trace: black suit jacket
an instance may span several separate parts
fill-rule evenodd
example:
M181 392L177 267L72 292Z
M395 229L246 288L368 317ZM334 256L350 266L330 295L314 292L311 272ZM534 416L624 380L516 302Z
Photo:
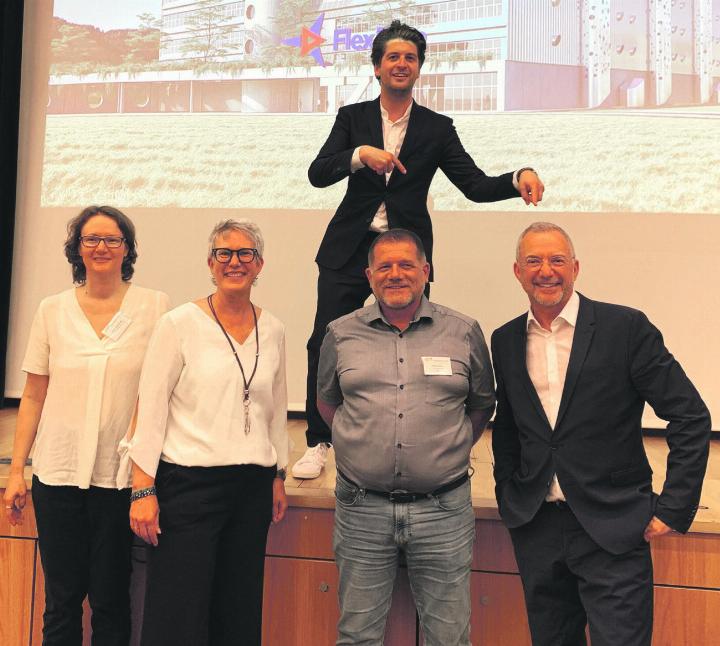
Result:
M331 269L338 269L347 262L362 241L379 206L384 200L390 228L404 228L414 232L422 239L429 262L432 257L432 226L427 207L427 195L432 179L438 167L473 202L488 202L511 198L519 195L512 182L512 172L491 178L478 168L462 146L451 119L415 103L411 110L405 138L399 156L407 171L406 176L395 169L386 185L385 177L365 167L351 174L351 160L355 148L364 144L383 149L383 134L379 99L340 107L330 135L309 168L308 174L311 184L316 187L325 187L349 177L346 194L328 226L316 257L318 264Z
M707 408L682 369L664 345L662 335L639 310L593 301L580 296L580 305L567 373L555 428L551 429L526 367L526 313L493 332L491 344L497 384L497 410L492 436L497 499L501 515L508 528L518 527L532 520L545 498L552 475L556 472L566 500L585 530L603 548L618 555L638 545L653 513L676 531L687 532L696 513L708 456L710 417ZM641 418L645 402L649 403L659 417L667 421L667 441L670 448L665 484L659 497L652 492L652 472L642 443Z

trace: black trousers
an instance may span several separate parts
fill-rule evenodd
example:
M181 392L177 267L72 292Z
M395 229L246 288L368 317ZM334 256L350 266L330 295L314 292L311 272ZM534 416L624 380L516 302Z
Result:
M322 442L331 442L331 432L318 412L316 403L317 395L317 378L320 349L329 323L363 306L371 291L365 272L369 249L377 233L369 231L353 255L343 267L337 270L329 269L319 265L319 271L317 289L317 307L312 334L307 344L308 358L306 406L307 429L306 434L307 444L310 448ZM429 282L425 289L425 293L429 298Z
M46 486L35 476L33 480L32 495L37 522L40 554L45 578L45 611L43 617L43 646L80 646L82 642L82 602L87 595L92 611L92 646L127 646L130 636L130 608L129 589L132 534L129 527L129 491L93 487L82 489L72 486Z
M147 581L141 645L146 646L259 646L261 642L264 559L267 534L272 515L272 484L277 468L252 465L210 467L184 467L160 461L156 478L161 530L158 547L148 547Z
M653 612L653 572L649 545L643 539L634 550L618 555L611 554L597 545L585 531L567 504L544 503L532 522L510 531L524 589L533 646L586 646L585 627L589 625L592 646L650 646L652 638Z

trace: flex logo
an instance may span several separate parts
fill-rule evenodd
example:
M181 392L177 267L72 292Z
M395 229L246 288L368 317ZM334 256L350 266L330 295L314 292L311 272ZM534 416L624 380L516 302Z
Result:
M324 13L318 17L310 28L302 26L300 35L298 36L282 40L282 44L299 47L301 56L309 55L313 57L317 64L324 67L326 64L319 48L326 40L321 35L322 28L324 17Z
M376 33L353 33L350 28L335 29L333 39L333 51L346 50L361 51L370 50L374 39L378 32L382 30L382 27L378 27Z

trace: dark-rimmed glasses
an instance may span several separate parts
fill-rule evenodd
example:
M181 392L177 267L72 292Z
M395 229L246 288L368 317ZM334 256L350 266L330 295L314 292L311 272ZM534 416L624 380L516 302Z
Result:
M220 248L212 248L212 255L217 262L224 264L230 263L234 255L237 255L238 260L240 263L247 264L252 262L259 257L258 250L255 248L242 248L238 249Z
M95 248L99 246L100 242L104 242L107 248L119 248L125 241L125 237L115 236L99 236L89 235L87 236L81 236L80 241L83 246L89 248Z

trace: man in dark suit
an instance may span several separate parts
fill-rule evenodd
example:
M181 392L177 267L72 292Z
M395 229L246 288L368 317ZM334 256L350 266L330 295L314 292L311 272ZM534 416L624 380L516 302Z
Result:
M500 513L510 532L523 584L534 646L574 646L585 643L585 627L588 622L593 646L650 646L652 633L653 583L649 541L670 531L687 532L695 516L707 462L710 431L710 413L683 370L664 345L662 335L639 310L593 301L573 291L579 268L571 240L562 229L550 223L535 223L523 232L518 243L514 272L530 299L530 311L501 327L491 336L498 402L492 438L497 499ZM652 473L643 445L641 418L646 401L660 418L667 420L667 441L670 448L665 483L659 496L652 492Z
M319 351L328 323L362 306L371 291L365 275L369 246L378 234L392 228L404 228L417 234L425 247L428 262L432 262L432 227L427 205L429 186L438 167L473 202L489 202L521 196L527 204L537 204L542 198L544 186L532 169L526 168L491 178L478 168L463 147L450 119L413 102L412 90L424 60L426 40L418 30L395 21L374 38L371 58L380 87L380 99L342 107L328 138L308 171L310 182L317 187L325 187L348 178L346 194L328 226L316 258L319 267L317 308L313 331L308 343L308 369L306 409L308 421L307 441L310 448L292 470L294 477L316 478L324 462L331 433L317 411L315 403Z

